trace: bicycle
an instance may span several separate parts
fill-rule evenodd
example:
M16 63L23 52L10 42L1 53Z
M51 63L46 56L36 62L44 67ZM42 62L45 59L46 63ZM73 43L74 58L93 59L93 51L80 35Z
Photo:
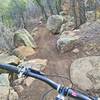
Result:
M40 80L48 84L49 85L58 92L58 94L55 99L56 100L65 100L63 99L67 96L69 96L75 99L80 100L100 100L100 98L98 97L88 95L80 92L68 87L64 87L61 85L51 80L45 76L45 74L39 71L34 70L28 67L27 68L23 66L24 67L18 68L16 66L8 64L0 64L0 68L3 69L7 70L11 72L13 72L17 74L18 74L19 77L25 76L28 77L32 77Z

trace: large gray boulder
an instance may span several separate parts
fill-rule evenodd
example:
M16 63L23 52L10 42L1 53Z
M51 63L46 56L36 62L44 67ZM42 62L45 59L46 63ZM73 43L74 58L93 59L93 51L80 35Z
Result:
M0 100L18 100L18 95L14 90L11 86L10 88L10 84L8 78L8 74L0 74Z
M52 32L54 34L59 33L61 25L62 25L64 19L63 18L61 15L53 15L49 17L47 21L47 26L48 30Z
M60 36L58 40L57 41L57 50L62 53L63 53L73 50L77 41L79 38L78 36L69 35L70 32L63 32ZM73 32L72 31L72 33L73 33ZM67 33L69 34L66 34Z
M70 68L70 73L71 79L73 83L74 84L80 88L84 90L89 90L93 89L93 91L98 91L100 93L99 89L100 91L100 56L89 56L91 57L86 57L75 60L72 64Z

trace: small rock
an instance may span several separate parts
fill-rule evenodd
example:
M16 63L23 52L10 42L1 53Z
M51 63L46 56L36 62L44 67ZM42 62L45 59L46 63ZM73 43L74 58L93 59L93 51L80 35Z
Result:
M19 47L13 50L13 53L18 57L21 59L23 59L27 57L35 54L36 53L34 49L30 47L22 46Z
M18 78L20 79L15 79L17 80L13 81L13 86L17 86L22 84L24 79L26 78Z
M79 53L79 48L78 50L77 48L72 51L72 52L76 54Z
M29 87L35 79L30 77L29 77L25 79L23 83L23 85Z
M53 15L49 17L47 21L47 26L48 30L52 32L54 34L59 33L60 28L63 22L63 17L60 15Z
M15 91L18 93L22 93L24 90L23 86L21 85L17 85L19 86L14 86Z

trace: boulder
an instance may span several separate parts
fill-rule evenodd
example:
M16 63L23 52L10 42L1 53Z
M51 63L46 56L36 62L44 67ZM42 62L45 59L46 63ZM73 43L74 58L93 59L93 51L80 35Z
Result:
M25 58L35 54L36 53L34 49L30 47L24 46L19 46L19 47L13 50L13 52L15 55L21 59L25 59Z
M80 88L84 90L89 90L93 89L93 91L99 91L99 93L100 93L99 89L100 91L100 56L89 56L91 57L86 57L75 60L72 64L70 68L70 73L71 79L73 83L74 84Z
M53 15L49 17L47 21L47 29L53 33L54 34L59 33L60 28L63 22L63 17L60 15Z
M59 50L62 54L63 53L73 50L77 41L79 38L78 36L74 36L70 34L68 33L70 32L67 32L68 34L63 33L63 35L62 33L57 41L57 46L58 52ZM74 34L73 31L72 34Z
M0 94L0 100L18 100L18 95L14 90L11 86L10 88L10 84L8 78L8 74L0 74L0 91L1 89Z
M13 39L15 47L22 46L22 45L27 46L34 48L37 48L36 42L35 41L28 31L24 29L22 29L17 31L16 30L14 37L14 39Z

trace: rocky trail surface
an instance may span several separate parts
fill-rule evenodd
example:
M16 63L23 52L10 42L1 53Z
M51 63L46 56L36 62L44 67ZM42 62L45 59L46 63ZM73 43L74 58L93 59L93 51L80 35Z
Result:
M56 46L56 42L58 38L58 36L57 35L53 35L50 33L49 33L47 29L43 27L42 27L38 30L36 38L38 46L38 49L36 54L29 57L28 59L39 58L43 59L47 59L48 60L48 64L45 70L43 71L47 74L52 75L62 75L66 77L70 77L69 74L69 67L75 57L75 55L70 54L72 53L61 54L57 51ZM32 85L30 87L26 88L24 92L21 95L19 100L40 100L41 96L48 90L50 89L50 87L44 83L40 81L36 80L37 81L34 81ZM48 77L50 78L57 82L58 82L67 86L71 86L72 85L70 81L66 79L54 77ZM55 95L55 93L57 92L50 94L50 96L47 96L52 99L54 93Z
M35 70L43 71L48 77L56 82L65 86L72 87L79 90L83 90L88 93L92 95L100 95L100 84L99 86L100 80L100 39L99 41L100 35L100 21L96 21L92 22L88 22L84 24L77 30L69 31L65 31L61 34L52 34L46 27L46 25L42 25L42 24L30 33L26 31L25 31L29 38L27 38L27 42L28 46L26 45L22 46L22 44L17 48L14 49L13 52L14 55L9 55L8 52L2 53L0 54L1 62L14 64L11 62L13 62L18 65L21 64L24 66L31 66L32 69L37 69ZM16 100L17 96L19 95L19 99L17 100L43 100L42 98L44 94L52 88L48 86L48 85L38 80L35 80L31 78L17 79L16 80L16 76L12 75L9 80L13 87L15 91L14 94L17 93L18 95L14 95L15 99L9 95L11 94L6 93L7 95L3 97L8 97L8 94L10 99L11 100ZM47 95L45 100L54 100L55 96L57 95L56 91L52 91ZM21 34L21 38L14 42L17 44L21 42L20 40L23 40L23 36ZM37 45L35 49L32 45L29 45L33 43L33 42ZM32 43L29 41L33 36L33 41ZM71 99L65 98L67 99L65 100L73 100ZM4 73L4 70L1 70L2 73ZM15 79L14 82L11 81L15 78ZM32 37L29 35L31 33ZM20 62L20 59L24 59L22 60ZM24 40L26 41L26 37ZM5 58L7 59L2 59ZM10 83L9 86L10 88Z

